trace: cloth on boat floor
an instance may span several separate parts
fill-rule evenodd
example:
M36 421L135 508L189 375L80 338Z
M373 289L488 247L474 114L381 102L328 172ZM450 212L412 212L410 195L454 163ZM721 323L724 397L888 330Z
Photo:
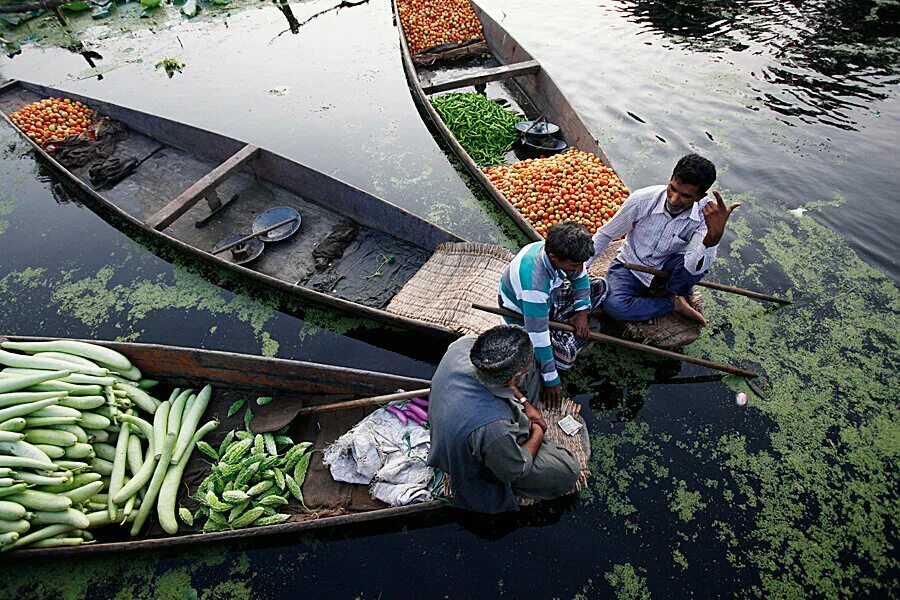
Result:
M95 157L95 142L86 138L78 136L68 138L48 145L48 150L55 159L66 168L71 169L81 167L92 161Z
M323 461L330 469L332 477L337 481L358 484L370 484L370 496L393 506L399 506L433 500L433 481L442 481L442 476L426 464L431 432L411 421L407 424L403 424L389 412L382 408L372 413L331 444L325 449Z
M121 122L104 116L94 124L95 141L79 136L56 142L52 145L52 155L60 164L69 169L87 166L91 183L97 188L110 187L134 171L139 163L135 158L124 155L116 157L114 154L117 144L129 136L128 127Z
M347 248L356 238L360 228L352 221L348 219L343 219L322 242L320 242L312 252L312 255L315 260L315 268L316 272L321 272L327 269L333 261L342 257Z
M390 300L429 258L430 253L422 248L382 232L371 229L363 229L347 247L342 257L334 261L323 272L315 272L308 278L299 282L303 286L357 303L376 308L383 308Z
M88 170L89 177L92 184L98 189L111 187L134 171L139 163L137 159L129 157L122 158L111 156L101 161L97 161L91 164Z

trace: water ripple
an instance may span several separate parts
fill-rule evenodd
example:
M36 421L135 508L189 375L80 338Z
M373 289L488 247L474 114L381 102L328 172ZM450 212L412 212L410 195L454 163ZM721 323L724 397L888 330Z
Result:
M897 83L900 72L900 5L873 1L857 2L845 1L705 0L680 0L665 3L642 0L617 0L617 7L629 20L641 26L643 32L661 33L669 41L694 51L721 54L727 58L737 53L763 57L770 65L754 74L773 87L760 97L775 112L808 123L814 121L843 129L854 129L853 110L889 96L889 88Z

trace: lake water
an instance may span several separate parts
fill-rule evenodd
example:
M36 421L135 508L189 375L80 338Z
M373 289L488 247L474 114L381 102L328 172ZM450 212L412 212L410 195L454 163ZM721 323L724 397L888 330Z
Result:
M690 353L759 370L765 395L740 408L733 402L740 380L691 380L709 372L597 348L567 379L570 394L587 394L592 415L592 482L581 498L507 519L428 519L239 548L214 547L193 553L85 560L65 572L58 563L3 567L2 597L81 597L326 598L621 597L886 597L898 593L898 430L900 271L897 261L898 201L898 9L891 2L678 2L495 0L480 3L553 74L631 189L665 182L678 156L697 150L719 166L718 188L727 201L740 201L710 278L789 297L794 305L776 309L740 297L706 294L711 326ZM184 22L159 15L144 20L74 21L72 39L62 40L56 25L31 25L39 42L0 62L0 77L31 80L180 120L274 150L375 193L470 239L515 247L522 240L447 159L422 121L406 85L389 3L373 1L321 14L291 34L284 14L268 2L246 2ZM374 325L301 304L196 266L104 221L65 194L9 127L0 127L0 333L133 340L294 358L428 377L441 351L398 339ZM81 55L41 43L81 43L104 56L93 71ZM300 22L338 2L312 1L289 4ZM167 55L186 63L171 80L152 66Z

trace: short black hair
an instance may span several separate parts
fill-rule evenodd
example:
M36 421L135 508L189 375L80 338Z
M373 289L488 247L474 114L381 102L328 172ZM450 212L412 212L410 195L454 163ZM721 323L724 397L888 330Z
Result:
M585 262L594 254L594 247L591 235L583 225L574 221L567 220L551 226L546 237L545 250L548 254L553 253L557 259L562 261Z
M523 327L516 325L499 325L489 329L478 336L470 351L470 360L477 371L478 379L485 383L492 385L503 385L519 373L534 360L534 349L527 332Z
M712 162L696 153L692 153L682 157L677 163L672 174L672 179L676 178L685 184L696 185L701 193L706 193L715 181L717 176L715 165Z

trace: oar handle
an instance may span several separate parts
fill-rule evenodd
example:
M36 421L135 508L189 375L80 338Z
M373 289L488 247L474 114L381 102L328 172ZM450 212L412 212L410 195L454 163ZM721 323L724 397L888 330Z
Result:
M754 291L705 280L701 280L696 284L705 287L737 294L752 298L787 305L793 304L791 301ZM624 263L625 267L631 270L643 272L666 279L671 278L671 274L665 271L642 265L631 263Z
M265 228L259 231L240 238L221 248L211 251L210 254L215 255L231 249L254 238L293 222L297 220L297 217L292 217L288 219Z
M364 407L394 401L409 399L419 396L427 396L430 392L429 388L415 390L365 398L316 406L305 407L298 410L296 416L322 413L354 408Z
M590 339L643 352L694 364L735 375L751 378L759 376L754 372L730 365L690 356L659 348L595 332L591 332L589 336ZM518 313L497 307L477 304L471 306L476 309L522 321L523 317ZM576 328L567 324L550 321L549 328L563 331L574 332Z

